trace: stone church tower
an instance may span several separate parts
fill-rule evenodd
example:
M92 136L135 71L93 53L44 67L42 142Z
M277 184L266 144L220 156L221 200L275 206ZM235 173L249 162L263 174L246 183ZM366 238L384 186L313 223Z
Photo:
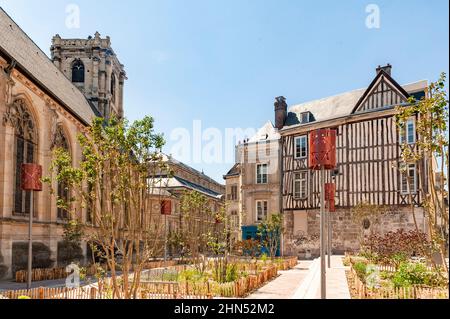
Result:
M88 39L63 39L58 35L52 38L51 54L53 62L56 66L87 98L97 115L106 118L116 115L118 117L123 117L123 93L124 83L127 78L123 66L119 61L111 46L111 42L109 37L102 39L97 31L94 37L89 36Z

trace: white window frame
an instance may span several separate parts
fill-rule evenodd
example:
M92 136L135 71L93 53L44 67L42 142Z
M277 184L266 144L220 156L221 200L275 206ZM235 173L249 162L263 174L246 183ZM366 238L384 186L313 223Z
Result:
M294 143L294 155L295 159L304 159L308 157L308 139L307 135L303 135L295 138ZM305 142L305 154L301 154L302 153L301 146L302 140L306 141ZM297 145L299 140L300 142L300 154L298 154L297 151Z
M416 126L415 119L411 118L406 121L405 127L402 128L400 134L400 143L401 145L405 144L405 141L407 145L415 144L416 142ZM410 140L409 129L411 125L412 127L413 133L412 140Z
M269 180L268 167L270 166L266 163L261 163L256 165L256 184L259 185L263 185L268 184ZM265 174L264 173L260 175L259 172L259 167L264 167L264 166L266 167ZM266 176L265 181L264 183L264 175ZM261 180L260 178L261 176Z
M308 198L308 192L309 172L307 171L296 171L298 172L294 172L293 187L294 200L295 199L304 199ZM297 184L299 187L298 193L297 190Z
M268 217L268 201L266 200L257 200L256 203L256 222L259 223L266 221ZM260 205L262 210L266 209L264 213L264 210L262 213L264 214L263 219L260 219L259 209ZM265 202L265 206L264 204Z
M402 195L416 194L417 192L417 184L418 180L417 175L417 168L416 164L407 164L407 168L406 171L402 171L401 174L400 186ZM410 172L413 171L414 173L412 181L410 183L410 190L408 193L408 184L406 179L404 182L404 177L405 173L408 179L410 176Z

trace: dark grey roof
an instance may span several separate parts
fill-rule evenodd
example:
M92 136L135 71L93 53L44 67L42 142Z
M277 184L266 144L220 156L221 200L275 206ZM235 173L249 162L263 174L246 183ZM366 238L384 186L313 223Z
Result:
M238 176L240 174L239 167L239 163L238 163L234 165L230 170L224 177L226 179L227 177Z
M91 123L92 119L95 115L85 96L61 73L48 57L8 15L0 6L0 49L16 61L19 66L41 86L50 92L62 102L67 109L87 124Z
M311 113L315 121L319 122L327 120L351 115L354 108L365 92L366 92L367 88L356 90L334 96L316 100L292 106L288 109L288 115L285 124L284 129L294 126L301 125L300 121L302 113L307 112ZM424 80L402 86L405 91L409 93L415 93L424 89L427 85L427 81Z
M212 197L219 198L223 195L212 190L202 186L195 183L190 182L184 179L175 176L174 178L185 187L207 195Z

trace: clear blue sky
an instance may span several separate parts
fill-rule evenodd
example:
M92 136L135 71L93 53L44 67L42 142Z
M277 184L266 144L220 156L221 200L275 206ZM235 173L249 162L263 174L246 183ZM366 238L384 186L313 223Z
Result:
M448 0L371 0L319 1L209 0L147 1L75 0L71 1L51 0L0 0L0 4L45 52L49 52L51 37L58 32L63 37L86 37L98 30L103 36L110 35L114 49L125 66L129 79L126 84L125 106L127 118L134 120L148 114L155 117L157 130L168 136L174 128L183 127L191 130L193 120L201 120L204 128L256 128L273 119L273 103L276 96L284 95L290 105L367 86L374 76L376 66L387 63L393 64L393 77L402 84L424 79L435 80L442 71L449 72L449 15ZM211 164L187 162L220 182L232 163ZM81 24L79 29L69 29L65 26L66 6L72 2L80 6ZM367 29L365 22L367 17L366 6L373 3L380 7L381 24L379 29Z

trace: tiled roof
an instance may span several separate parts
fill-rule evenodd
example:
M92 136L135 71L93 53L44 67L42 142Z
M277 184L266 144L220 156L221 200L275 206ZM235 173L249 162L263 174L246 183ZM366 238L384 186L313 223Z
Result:
M291 106L288 111L288 116L285 125L286 128L300 124L301 114L305 112L311 112L316 122L318 122L350 115L352 113L353 109L366 90L366 88L348 92L338 95ZM427 85L427 81L420 81L413 83L401 86L409 93L415 93L424 89Z
M61 73L48 57L28 36L8 15L0 6L0 50L4 52L17 62L20 67L40 85L57 97L64 105L68 109L87 124L91 123L92 118L95 116L92 109L84 95Z

